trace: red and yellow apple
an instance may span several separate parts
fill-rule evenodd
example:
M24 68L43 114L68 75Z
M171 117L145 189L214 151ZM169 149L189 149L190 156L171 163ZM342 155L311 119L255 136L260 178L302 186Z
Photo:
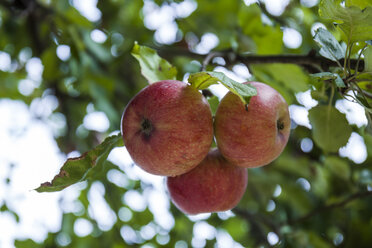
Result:
M186 83L174 80L165 80L151 84L139 92L128 104L123 113L121 129L125 146L134 162L144 170L155 175L174 176L182 174L189 171L201 162L207 154L213 139L213 123L211 111L208 102L197 89L193 88Z
M288 106L284 98L274 89L268 85L258 82L249 82L245 84L250 84L256 87L257 91L257 95L252 97L250 101L247 109L238 96L229 92L221 101L216 112L214 126L217 145L223 156L231 162L237 165L248 168L262 166L268 164L278 157L286 146L290 132L290 120Z
M244 194L247 185L248 177L247 169L233 165L224 158L217 149L212 149L200 164L192 170L187 173L174 177L167 177L166 183L172 202L183 212L190 215L202 213L225 211L232 209L238 204Z

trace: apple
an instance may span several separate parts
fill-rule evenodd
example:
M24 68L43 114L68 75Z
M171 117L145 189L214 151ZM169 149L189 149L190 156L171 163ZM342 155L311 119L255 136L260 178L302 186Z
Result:
M217 109L214 122L216 142L223 156L231 162L237 165L248 168L266 165L273 161L281 154L287 143L290 132L290 117L287 103L280 93L268 85L260 82L248 82L244 84L250 84L256 87L257 91L257 95L252 97L247 109L238 96L230 92L222 99Z
M184 174L174 177L167 177L166 181L168 192L173 203L183 212L190 215L202 213L225 211L232 209L238 204L244 194L247 185L248 177L247 169L233 165L225 159L217 149L212 149L201 163L192 170Z
M198 90L181 81L171 80L165 80L151 84L140 91L128 104L123 113L121 124L121 129L124 143L131 157L136 164L144 170L152 174L166 176L173 176L182 174L190 170L200 163L207 154L211 145L213 138L213 122L210 107L207 101Z

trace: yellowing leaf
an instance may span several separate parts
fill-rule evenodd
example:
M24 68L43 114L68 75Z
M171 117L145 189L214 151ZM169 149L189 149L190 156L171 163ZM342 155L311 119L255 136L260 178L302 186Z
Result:
M370 0L346 0L345 2L347 7L352 6L357 6L362 9L366 8L364 7L372 6L372 1Z
M197 89L202 90L207 88L211 85L216 84L218 83L218 79L205 72L197 72L199 73L194 73L189 75L188 81L191 85L193 87Z
M150 84L162 80L167 80L176 79L177 69L167 61L159 56L158 55L155 50L145 46L141 46L135 43L132 51L132 55L139 61L142 75L147 79Z

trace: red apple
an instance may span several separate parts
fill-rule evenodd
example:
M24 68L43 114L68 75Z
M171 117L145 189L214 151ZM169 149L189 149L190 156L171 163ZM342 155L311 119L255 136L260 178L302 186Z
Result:
M213 123L211 111L207 101L198 90L183 82L172 80L166 80L154 83L141 90L129 103L124 111L122 118L122 132L124 143L134 162L143 169L148 172L153 174L167 176L173 176L185 173L193 168L202 161L208 152L213 138Z
M247 169L233 165L224 158L217 149L213 149L208 154L204 160L195 168L187 173L174 177L167 177L167 186L172 202L182 211L187 214L195 214L212 212L225 211L232 209L238 204L244 193L247 185L248 176Z
M217 145L224 157L235 164L246 168L262 166L268 164L278 157L286 146L290 132L290 120L288 106L284 98L273 88L263 83L257 82L249 82L245 84L250 84L256 87L257 91L257 95L252 97L247 110L239 97L229 92L221 101L216 112L214 126Z

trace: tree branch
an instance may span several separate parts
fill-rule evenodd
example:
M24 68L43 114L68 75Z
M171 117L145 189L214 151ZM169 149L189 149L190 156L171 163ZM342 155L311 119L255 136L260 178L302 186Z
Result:
M283 63L286 64L296 64L303 67L311 72L328 71L330 67L337 67L338 63L323 57L314 55L312 52L307 55L237 55L233 56L225 53L222 57L223 57L228 65L234 64L240 62L247 65L258 64ZM364 66L364 61L361 60L358 65L358 70L363 72ZM352 67L356 67L358 61L355 59L351 59L350 63ZM338 62L344 63L344 59L342 59Z
M324 71L328 71L330 67L337 67L338 63L336 62L320 56L315 55L313 51L306 55L294 55L290 54L282 55L268 55L236 54L233 50L220 51L212 52L206 55L197 54L185 49L159 49L159 54L164 57L168 58L176 56L184 56L192 58L203 61L202 67L204 68L213 61L213 58L217 57L221 57L226 61L226 66L233 65L238 63L242 63L248 66L254 64L266 64L275 63L296 64L303 67L310 72L313 73ZM350 62L351 67L356 68L354 67L358 66L358 71L364 71L364 61L360 60L359 65L357 59L351 59ZM338 62L343 65L344 59L342 59Z
M362 192L358 192L351 195L345 199L339 202L336 202L331 204L318 207L303 216L293 220L289 220L287 224L292 225L301 222L305 221L321 212L327 211L334 208L342 207L355 200L365 198L369 196L372 196L372 191L366 191Z

